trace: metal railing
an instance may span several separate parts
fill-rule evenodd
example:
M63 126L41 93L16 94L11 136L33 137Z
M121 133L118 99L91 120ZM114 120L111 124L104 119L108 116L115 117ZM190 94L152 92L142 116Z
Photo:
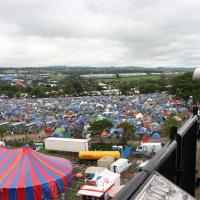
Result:
M191 195L195 197L196 175L196 162L197 140L197 134L198 118L197 114L198 112L198 108L194 106L193 110L193 114L182 126L178 131L176 126L170 126L170 133L169 140L164 146L148 163L139 174L135 177L128 183L126 185L114 198L114 200L125 200L134 199L135 195L140 190L142 190L141 185L147 180L150 175L155 172L159 172L163 176L178 186Z

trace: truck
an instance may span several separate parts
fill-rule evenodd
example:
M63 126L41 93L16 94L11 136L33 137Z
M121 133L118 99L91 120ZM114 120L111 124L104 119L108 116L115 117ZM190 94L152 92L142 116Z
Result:
M116 173L120 174L124 172L130 168L131 167L131 163L128 159L122 158L119 159L110 165L110 171Z
M81 139L65 138L49 137L44 140L45 148L45 149L49 150L53 150L59 152L63 152L70 155L78 155L80 151L89 151L89 139Z
M157 153L160 149L162 149L163 146L162 143L143 143L135 150L140 152L145 151L146 151L150 153L155 152L153 153Z
M110 156L114 157L115 161L116 160L120 158L120 152L118 151L80 151L78 155L79 159L78 163L79 162L81 164L95 165L97 164L97 160L100 159L105 156Z

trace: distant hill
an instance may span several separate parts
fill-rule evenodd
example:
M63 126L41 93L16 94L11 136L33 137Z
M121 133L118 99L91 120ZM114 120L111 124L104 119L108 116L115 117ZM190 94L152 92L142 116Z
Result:
M92 73L96 74L101 73L116 73L114 74L123 73L137 73L144 72L149 73L153 72L157 73L170 72L191 72L195 70L195 68L191 68L175 67L164 67L148 68L136 66L115 67L114 66L106 67L105 67L85 66L50 66L46 67L30 67L16 68L12 67L8 68L0 68L0 72L2 72L2 74L9 73L16 73L18 72L23 73L23 71L27 73L31 72L38 73L43 73L47 72L52 73L61 73L64 75L70 74L75 72L77 74L87 74Z

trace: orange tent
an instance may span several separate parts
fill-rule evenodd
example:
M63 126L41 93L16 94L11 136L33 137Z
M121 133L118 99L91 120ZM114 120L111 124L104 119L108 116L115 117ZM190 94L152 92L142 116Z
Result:
M107 137L107 136L109 133L108 132L104 130L101 134L101 137Z
M21 82L20 82L19 81L15 83L17 85L25 87L24 86Z

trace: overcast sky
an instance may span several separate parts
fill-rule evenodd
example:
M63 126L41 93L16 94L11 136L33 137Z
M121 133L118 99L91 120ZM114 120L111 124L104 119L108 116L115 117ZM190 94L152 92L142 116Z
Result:
M191 0L187 1L183 0L9 0L3 1L0 1L0 67L34 67L60 65L73 66L94 66L98 67L113 66L130 66L153 67L163 66L164 67L200 67L200 0Z

